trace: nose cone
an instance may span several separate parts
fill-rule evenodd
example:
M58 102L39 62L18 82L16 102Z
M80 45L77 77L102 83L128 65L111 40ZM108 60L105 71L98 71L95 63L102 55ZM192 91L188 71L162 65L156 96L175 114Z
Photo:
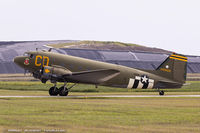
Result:
M14 58L14 63L23 68L24 68L24 59L25 61L24 57L20 56Z

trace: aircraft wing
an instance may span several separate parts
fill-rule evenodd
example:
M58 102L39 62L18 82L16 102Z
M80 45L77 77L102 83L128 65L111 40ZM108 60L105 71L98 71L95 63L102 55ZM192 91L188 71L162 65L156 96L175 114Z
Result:
M120 72L118 70L110 69L103 69L99 70L95 70L87 71L78 72L74 72L70 75L63 75L63 77L71 81L77 82L84 83L99 84L109 80L113 78L119 74Z
M53 65L55 66L45 66L42 71L42 74L46 77L53 77L63 81L67 81L71 82L82 83L99 84L109 80L113 78L119 74L121 73L117 70L113 69L102 69L94 70L84 71L76 72L72 72L66 68L65 67L57 66Z

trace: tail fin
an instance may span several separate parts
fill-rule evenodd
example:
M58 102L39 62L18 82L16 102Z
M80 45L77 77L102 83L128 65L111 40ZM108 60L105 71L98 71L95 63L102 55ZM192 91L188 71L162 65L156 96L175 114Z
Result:
M185 84L187 69L187 57L184 56L179 54L174 54L174 53L170 55L156 70L157 73L161 76L171 79L175 81L183 84L184 82Z

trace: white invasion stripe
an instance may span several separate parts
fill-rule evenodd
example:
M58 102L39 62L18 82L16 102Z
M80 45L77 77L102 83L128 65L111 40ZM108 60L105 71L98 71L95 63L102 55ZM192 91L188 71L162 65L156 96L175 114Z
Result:
M137 87L138 89L142 89L142 88L144 84L139 80L138 86Z
M129 80L129 84L128 84L127 88L132 88L134 83L135 79L130 78Z
M153 79L149 79L149 82L148 89L152 89L154 84L154 80Z
M141 79L141 77L137 76L136 75L135 79L140 81Z
M140 89L143 87L143 83L141 81L141 77L140 76L136 76L135 79L135 80L139 80L139 82L137 88Z
M154 84L149 82L148 88L146 89L152 89Z

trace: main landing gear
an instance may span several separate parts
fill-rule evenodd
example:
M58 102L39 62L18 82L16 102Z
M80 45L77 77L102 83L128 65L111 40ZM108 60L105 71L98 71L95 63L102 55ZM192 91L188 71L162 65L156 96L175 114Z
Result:
M76 85L76 84L73 85L69 87L66 87L67 83L63 84L65 85L59 88L59 90L56 86L56 82L55 85L49 89L49 95L52 96L57 96L58 95L63 96L67 96L70 89Z

